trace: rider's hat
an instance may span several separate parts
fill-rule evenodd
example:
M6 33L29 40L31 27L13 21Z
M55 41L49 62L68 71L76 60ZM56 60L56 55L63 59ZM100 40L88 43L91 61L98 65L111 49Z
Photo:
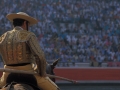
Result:
M13 19L20 18L18 19L23 19L29 22L30 24L30 26L34 24L37 24L38 22L39 21L34 18L23 12L19 12L17 13L12 13L7 15L6 17L12 22L13 22Z

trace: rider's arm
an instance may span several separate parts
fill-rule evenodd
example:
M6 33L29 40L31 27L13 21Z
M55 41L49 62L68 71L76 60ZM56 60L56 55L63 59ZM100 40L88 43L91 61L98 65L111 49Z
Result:
M37 38L34 34L32 35L31 36L28 41L29 47L30 45L31 50L33 53L36 59L37 69L38 67L38 72L40 75L41 76L45 76L46 72L45 74L46 68L46 60L44 54L44 53L41 48L38 42Z

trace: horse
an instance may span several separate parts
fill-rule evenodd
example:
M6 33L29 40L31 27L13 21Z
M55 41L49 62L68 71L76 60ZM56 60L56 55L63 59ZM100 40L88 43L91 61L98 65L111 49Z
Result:
M46 73L51 75L55 75L55 74L54 70L57 64L60 59L55 60L52 64L47 64L46 71ZM55 82L55 78L49 78L54 82Z
M29 74L14 73L13 73L9 74L9 76L7 78L6 82L7 84L1 89L0 90L42 90L37 86L37 82L34 76ZM54 70L54 69L57 64L59 60L58 58L57 60L56 60L51 64L47 64L46 69L46 73L51 75L55 75ZM55 82L55 78L49 78L54 82ZM24 78L24 80L22 79L20 78Z

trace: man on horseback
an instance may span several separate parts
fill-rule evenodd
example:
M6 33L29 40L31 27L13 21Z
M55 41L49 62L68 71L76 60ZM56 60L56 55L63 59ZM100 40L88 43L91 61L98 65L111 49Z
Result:
M35 61L37 65L37 69L36 70L39 75L34 75L35 79L36 78L38 86L43 90L59 90L58 86L49 79L46 75L46 63L47 65L44 54L41 48L40 47L35 34L29 31L28 32L28 27L32 25L37 24L38 21L34 18L23 12L18 12L20 13L16 13L8 14L7 17L13 24L13 30L8 31L1 36L0 39L0 51L4 64L4 68L20 70L30 71L35 72L35 71L32 66L33 59ZM3 72L0 83L0 87L4 86L6 84L6 80L8 76L10 73L7 72Z

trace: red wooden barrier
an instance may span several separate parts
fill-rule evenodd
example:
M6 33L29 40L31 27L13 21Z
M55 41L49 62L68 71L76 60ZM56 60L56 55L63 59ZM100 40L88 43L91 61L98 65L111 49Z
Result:
M112 68L114 67L110 68L103 68L99 67L101 68L97 68L93 67L95 68L56 68L54 71L56 75L71 79L78 80L120 80L120 68Z

